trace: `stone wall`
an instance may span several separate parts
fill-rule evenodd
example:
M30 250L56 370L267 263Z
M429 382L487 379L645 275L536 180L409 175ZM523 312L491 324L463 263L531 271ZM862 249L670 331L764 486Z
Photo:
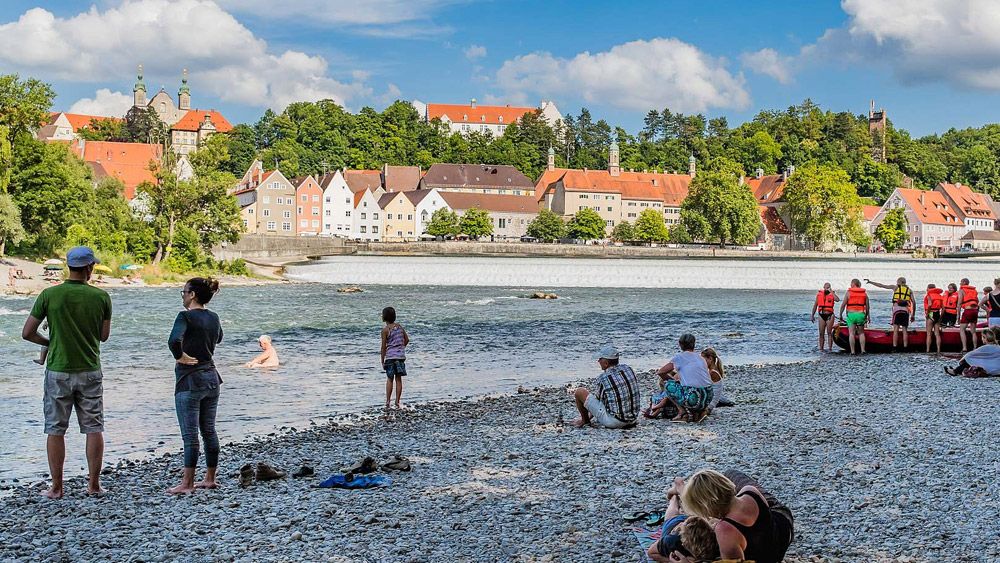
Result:
M353 245L346 242L342 239L330 237L308 236L293 237L283 236L252 234L245 234L238 243L214 246L212 253L215 258L228 260L240 258L251 260L257 258L272 258L306 256L317 256L347 254L353 253L355 249Z

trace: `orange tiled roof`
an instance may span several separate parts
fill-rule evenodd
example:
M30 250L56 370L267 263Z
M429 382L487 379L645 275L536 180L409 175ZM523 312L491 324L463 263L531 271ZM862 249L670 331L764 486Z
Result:
M149 167L151 161L159 162L162 155L161 145L155 144L111 142L105 141L83 141L70 144L73 151L93 168L96 179L108 176L118 178L125 186L125 197L130 200L135 196L136 187L146 181L155 182L155 177Z
M608 170L581 170L571 169L565 171L559 180L567 191L575 191L613 193L621 194L622 199L631 199L663 201L665 205L678 208L688 194L691 177L686 174L676 174L622 171L619 176L612 176Z
M82 127L89 126L92 120L99 120L97 121L108 120L118 122L124 121L124 119L115 117L88 115L59 112L50 113L49 125L53 124L60 115L65 115L75 133Z
M344 170L343 174L345 182L353 193L358 193L366 190L370 190L374 191L382 186L381 174L381 170Z
M864 205L863 208L863 213L865 221L872 221L877 215L881 211L882 207L875 205Z
M897 188L897 191L904 200L908 206L922 223L955 226L964 226L964 222L949 203L943 193L935 191L930 191L908 188Z
M774 207L759 206L759 211L761 216L761 220L768 233L773 234L791 234L790 230L780 216Z
M988 202L984 196L971 190L968 186L960 184L952 184L941 182L935 191L941 191L958 207L957 211L962 215L979 219L995 219L997 218Z
M759 204L767 204L779 201L783 194L787 182L782 174L767 175L760 178L752 177L745 179L745 184L749 186Z
M437 118L453 122L466 123L505 124L515 123L524 115L537 109L532 107L494 106L486 106L478 104L474 107L468 104L427 104L427 119L431 120Z
M214 110L191 109L180 120L171 127L170 129L186 131L198 131L206 115L210 116L212 122L216 128L216 132L225 133L230 131L234 128L222 114Z
M453 210L466 210L474 207L490 212L536 214L539 209L537 200L532 196L525 196L442 191L438 193Z
M542 172L535 184L535 195L538 201L542 201L548 190L549 186L559 180L569 169L561 168L555 168L551 170L547 169Z

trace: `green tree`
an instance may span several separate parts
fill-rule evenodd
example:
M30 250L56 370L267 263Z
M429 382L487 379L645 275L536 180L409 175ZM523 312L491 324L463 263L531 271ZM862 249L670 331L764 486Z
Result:
M606 223L597 212L589 208L581 208L573 217L569 222L567 227L569 238L585 240L603 239L606 235Z
M4 256L7 244L16 245L20 243L25 237L25 232L21 222L20 210L11 196L5 193L0 193L0 257Z
M675 244L687 244L692 242L692 237L683 224L679 223L670 227L669 230L668 241Z
M818 248L842 242L863 246L867 245L868 238L862 225L862 212L863 204L846 172L828 165L808 164L789 179L784 194L794 229L808 238Z
M634 232L635 239L646 242L663 242L668 239L669 233L662 213L654 209L646 209L640 213L635 223Z
M12 174L13 155L11 141L9 137L9 128L6 126L0 126L0 194L5 194L9 185Z
M86 140L91 141L122 141L125 137L125 122L119 119L114 119L110 118L100 119L91 119L89 124L81 128L77 131L77 135Z
M623 242L635 240L635 231L631 222L623 221L614 226L611 235L612 239L619 242Z
M908 239L908 223L903 208L896 208L887 212L877 227L874 232L874 237L881 242L886 251L891 253L904 246Z
M977 145L959 154L957 177L963 182L980 191L987 193L993 197L1000 197L1000 165L997 160L997 155L984 145Z
M48 120L48 113L51 107L55 94L50 85L32 78L22 81L18 75L14 74L0 75L0 126L7 128L9 139L12 141L21 135L33 132L39 126Z
M736 176L729 172L705 171L697 175L691 182L688 196L682 204L681 217L682 223L690 235L697 239L718 241L723 248L728 243L740 245L751 244L757 237L760 227L760 217L756 199L747 187L739 184Z
M868 157L861 160L852 177L857 186L857 193L862 197L872 198L879 204L883 203L902 182L902 176L895 165L878 163Z
M542 209L534 219L528 224L526 235L543 242L550 242L561 239L566 238L566 225L563 219L556 213L548 209Z
M124 141L129 142L158 144L167 141L167 127L161 120L153 107L132 107L126 115L122 133Z
M459 224L460 231L471 239L476 240L489 235L493 233L493 223L487 211L474 207L467 210L461 217Z
M759 167L767 173L774 173L777 168L777 163L782 157L782 148L767 131L758 131L751 136L740 141L736 155L736 159L742 166L744 170L752 171Z
M425 229L426 234L437 237L444 237L458 235L460 230L458 215L453 211L447 208L438 208L432 215Z

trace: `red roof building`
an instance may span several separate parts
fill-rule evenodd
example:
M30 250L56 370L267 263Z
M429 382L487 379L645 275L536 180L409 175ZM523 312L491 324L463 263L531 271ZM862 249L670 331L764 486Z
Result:
M155 177L150 167L160 163L162 156L161 145L153 144L79 140L70 144L71 150L92 167L95 181L107 177L113 177L121 181L125 187L125 198L131 201L135 196L137 186L144 182L156 182Z

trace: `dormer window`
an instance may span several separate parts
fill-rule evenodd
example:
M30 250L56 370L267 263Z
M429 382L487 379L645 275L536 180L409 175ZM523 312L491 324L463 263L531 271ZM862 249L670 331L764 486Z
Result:
M498 121L499 123L503 123L503 117L502 115L498 117Z
M468 116L467 114L463 114L463 121L468 121Z
M486 116L484 115L481 116L481 121L484 122L486 121Z

